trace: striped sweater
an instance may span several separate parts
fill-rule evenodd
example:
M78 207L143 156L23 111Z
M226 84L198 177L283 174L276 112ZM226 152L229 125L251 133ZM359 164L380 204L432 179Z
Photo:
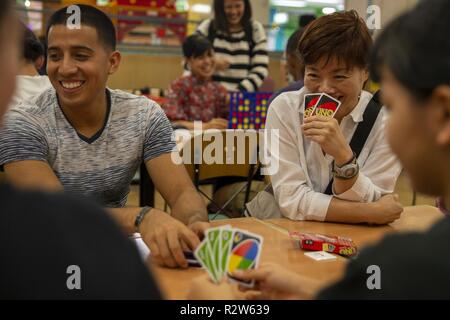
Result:
M250 45L246 38L244 31L229 34L229 36L217 30L213 45L217 57L222 57L230 61L230 68L224 71L217 71L214 76L213 80L218 82L225 86L228 91L244 91L253 92L257 91L268 74L268 64L269 60L267 50L267 41L264 29L261 23L252 20L254 48L251 52ZM198 27L197 32L207 37L211 20L209 19L202 22Z

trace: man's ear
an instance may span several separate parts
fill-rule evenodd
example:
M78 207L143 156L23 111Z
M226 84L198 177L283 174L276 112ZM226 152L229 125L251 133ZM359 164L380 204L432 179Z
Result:
M44 56L43 55L41 56L36 60L34 64L37 71L38 71L43 67L45 60Z
M111 75L115 73L118 69L120 65L121 59L121 54L119 51L116 51L112 52L109 58L110 66L108 74Z
M433 92L430 102L433 110L435 111L433 117L436 133L436 142L439 146L444 147L450 147L450 85L439 85Z

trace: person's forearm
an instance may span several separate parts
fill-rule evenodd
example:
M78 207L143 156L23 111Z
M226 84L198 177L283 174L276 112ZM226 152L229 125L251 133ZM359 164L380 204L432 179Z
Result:
M137 216L142 208L138 207L125 207L123 208L106 208L107 212L112 216L127 234L133 234L135 231L135 221Z
M356 223L370 222L368 217L372 213L373 207L373 203L367 203L353 202L342 200L333 197L328 208L326 217L324 221L331 222Z
M194 122L188 121L181 120L177 121L174 121L172 122L173 124L182 126L189 130L193 130L194 128Z
M184 191L176 200L174 204L171 208L171 215L175 218L181 221L187 225L197 221L208 221L208 216L207 212L206 207L202 199L195 189Z
M351 189L355 183L358 178L359 174L359 172L356 176L350 179L342 179L335 177L333 181L333 190L336 195L339 195Z

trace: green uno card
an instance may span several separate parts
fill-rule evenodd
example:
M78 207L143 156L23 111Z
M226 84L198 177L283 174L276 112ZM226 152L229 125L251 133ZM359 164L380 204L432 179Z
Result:
M221 269L224 273L226 269L226 265L230 251L232 241L232 237L233 231L231 228L225 228L221 230L220 239L220 256L221 254L220 261Z
M212 256L212 259L214 271L216 278L220 280L222 278L223 274L223 269L221 269L220 262L220 234L222 227L218 227L214 228L211 228L206 231L206 238L209 243L210 248Z
M207 272L210 277L215 283L219 283L219 280L216 275L215 269L213 265L213 256L210 250L209 243L206 237L197 248L194 253L195 256L200 263Z

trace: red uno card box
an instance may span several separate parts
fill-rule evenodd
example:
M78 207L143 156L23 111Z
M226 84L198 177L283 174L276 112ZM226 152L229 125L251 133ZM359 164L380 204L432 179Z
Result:
M302 233L296 231L292 231L288 233L294 241L298 247L304 250L315 251L324 251L337 254L344 256L352 256L356 255L357 251L357 247L351 239L342 237L330 236L319 234Z
M254 129L256 130L265 128L265 124L268 107L268 102L272 94L273 93L261 92L256 92L252 93L246 92L234 92L230 94L230 101L229 120L228 129Z

